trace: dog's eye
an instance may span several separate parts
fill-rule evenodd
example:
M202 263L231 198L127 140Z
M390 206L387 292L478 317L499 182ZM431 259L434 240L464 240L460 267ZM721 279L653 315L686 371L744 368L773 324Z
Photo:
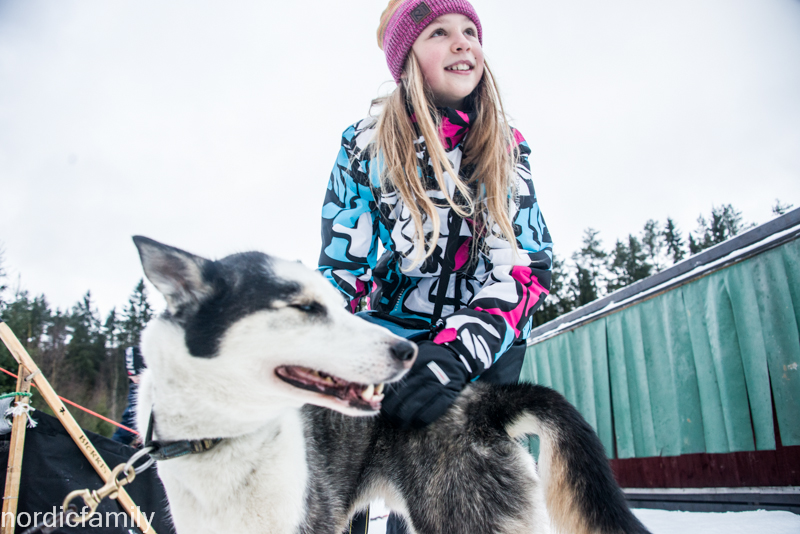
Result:
M294 304L289 306L305 313L313 315L320 315L324 313L324 309L323 306L315 302L310 303Z

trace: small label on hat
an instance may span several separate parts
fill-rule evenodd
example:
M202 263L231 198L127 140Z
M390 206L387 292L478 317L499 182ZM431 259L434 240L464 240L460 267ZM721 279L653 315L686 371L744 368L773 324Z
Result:
M410 15L414 22L418 24L428 16L432 11L428 5L424 2L421 2L418 6L411 11Z

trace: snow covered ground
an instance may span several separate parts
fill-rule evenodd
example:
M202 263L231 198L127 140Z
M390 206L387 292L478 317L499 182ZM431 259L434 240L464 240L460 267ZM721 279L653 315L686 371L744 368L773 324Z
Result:
M762 510L742 512L712 513L670 511L646 509L635 509L634 513L648 528L654 534L800 534L800 516L787 511L766 511Z
M635 509L634 513L653 534L800 534L800 515L782 511L760 511L713 513L687 512L641 509ZM385 534L386 511L372 506L369 534Z

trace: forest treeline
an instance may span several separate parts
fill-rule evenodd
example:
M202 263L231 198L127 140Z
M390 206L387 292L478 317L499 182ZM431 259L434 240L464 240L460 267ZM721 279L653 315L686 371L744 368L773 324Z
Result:
M9 288L3 283L5 275L0 254L0 317L11 328L58 394L113 420L119 420L127 402L128 381L124 363L124 352L127 347L138 345L142 330L153 315L143 279L137 283L126 305L119 311L115 308L102 320L94 305L89 291L72 308L63 311L50 305L44 294L32 297L27 291L18 289L8 299L4 298ZM115 429L112 425L79 410L70 408L72 414L83 428L109 437ZM5 346L0 342L0 367L16 374L19 366ZM5 373L0 373L0 393L14 391L17 381ZM52 414L46 403L34 388L33 404L35 408Z
M10 326L59 395L117 421L125 407L128 384L124 363L124 350L139 343L141 332L153 315L143 279L136 283L127 303L118 309L114 308L102 319L88 291L71 309L63 310L50 306L44 294L34 296L19 287L10 290L4 266L4 253L0 247L0 318ZM555 257L551 293L542 308L534 316L535 327L618 289L658 272L691 255L722 242L755 225L743 222L741 213L729 204L713 208L708 216L699 216L697 228L685 235L670 218L662 222L651 220L646 222L642 231L617 241L611 249L604 249L598 230L585 229L582 248L566 259ZM80 411L69 408L83 428L105 435L113 433L113 426ZM18 367L8 350L0 342L0 367L16 374ZM0 393L14 391L16 380L0 372ZM783 214L793 206L777 202L772 210L777 215ZM44 400L35 393L33 407L49 412Z
M673 219L668 217L665 221L648 220L639 234L629 234L625 239L620 239L609 249L604 248L599 231L589 228L584 231L581 248L566 259L556 254L553 261L553 276L550 293L541 309L534 316L533 327L539 326L606 295L659 272L691 256L720 243L756 225L743 221L741 212L728 203L717 207L712 207L709 215L699 215L695 229L685 234L678 228ZM773 215L782 215L794 206L776 201L772 208Z

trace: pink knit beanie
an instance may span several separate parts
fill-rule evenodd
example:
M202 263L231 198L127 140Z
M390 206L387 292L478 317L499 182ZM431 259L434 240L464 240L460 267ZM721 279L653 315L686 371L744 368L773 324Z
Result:
M477 28L479 41L482 45L482 29L479 18L471 4L466 0L391 0L383 13L378 31L378 41L379 45L385 53L390 71L395 81L399 83L407 56L413 44L422 31L436 18L445 14L456 13L462 14L472 20Z

